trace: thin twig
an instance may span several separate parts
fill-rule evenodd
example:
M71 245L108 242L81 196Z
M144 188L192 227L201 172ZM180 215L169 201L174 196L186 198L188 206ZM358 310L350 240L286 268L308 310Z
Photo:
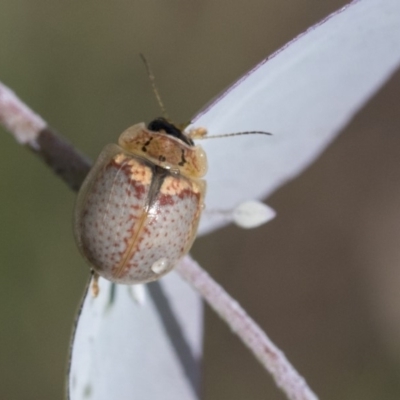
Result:
M15 138L20 144L25 145L43 160L58 175L64 180L71 189L77 191L81 185L91 166L90 161L51 128L47 124L44 120L19 99L14 92L0 82L0 124L4 126Z
M316 396L278 348L274 345L260 328L245 312L236 301L229 296L200 266L189 257L185 257L177 268L182 277L191 284L249 348L260 362L273 376L277 384L286 394L290 400L317 400ZM8 88L0 82L0 122L16 139L19 143L26 145L48 164L51 169L56 173L74 190L78 190L83 180L90 168L90 162L61 137L48 127L45 121L28 107Z
M205 271L190 257L190 256L186 256L176 268L177 272L194 288L197 290L215 312L226 322L233 332L237 334L240 338L264 367L273 377L276 383L285 393L288 399L295 400L317 400L317 397L308 386L303 377L300 376L284 355L268 337L265 333L235 300Z
M40 116L35 113L28 107L16 96L14 92L0 82L0 122L7 130L11 132L19 143L24 144L33 145L38 136L40 131L46 128L47 124Z

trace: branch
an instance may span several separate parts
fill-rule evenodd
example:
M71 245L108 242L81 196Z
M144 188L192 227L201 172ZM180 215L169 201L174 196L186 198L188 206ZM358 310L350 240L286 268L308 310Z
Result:
M0 124L4 126L15 138L21 144L27 146L44 161L55 173L61 177L72 190L77 191L80 187L91 166L90 161L51 128L47 124L40 116L35 113L16 96L14 92L0 82Z
M276 383L286 394L289 400L317 400L317 396L310 389L304 379L298 373L290 363L285 356L268 337L265 333L236 301L205 271L193 260L187 255L179 264L176 268L177 272L195 288L207 302L210 306L228 325L239 337L250 350L263 366L273 377Z
M286 394L289 400L317 400L316 396L307 385L305 381L297 372L279 349L275 346L261 329L245 312L236 301L229 296L220 285L213 280L199 265L186 256L176 269L184 279L188 281L241 339L261 363L273 376L277 384ZM19 143L28 147L48 164L51 169L64 180L71 189L78 190L90 168L90 162L71 145L47 125L45 121L27 106L7 87L0 82L0 122L15 138Z

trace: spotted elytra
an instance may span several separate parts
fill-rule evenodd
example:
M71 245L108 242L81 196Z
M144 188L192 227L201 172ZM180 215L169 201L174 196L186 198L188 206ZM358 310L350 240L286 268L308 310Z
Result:
M131 284L148 282L158 278L171 270L182 256L188 252L194 240L203 205L206 185L201 178L206 172L207 165L205 153L200 146L194 146L192 140L164 119L157 119L146 127L143 122L127 129L119 138L119 145L110 144L105 147L86 179L78 195L75 218L75 231L79 248L98 275L117 283Z
M75 234L80 251L87 260L95 273L115 283L126 284L146 283L157 279L169 272L190 249L195 238L204 202L206 184L203 178L207 171L207 161L205 152L200 146L194 144L193 139L205 139L207 131L202 127L185 132L169 121L154 82L154 78L146 61L143 57L155 94L165 117L155 119L147 125L141 123L134 125L123 132L120 136L117 144L109 144L103 150L85 180L78 195L75 211ZM262 132L241 132L233 135L253 133L268 133Z

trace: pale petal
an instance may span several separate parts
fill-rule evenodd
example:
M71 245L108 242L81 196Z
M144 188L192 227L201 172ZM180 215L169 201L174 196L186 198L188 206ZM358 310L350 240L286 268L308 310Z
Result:
M114 285L103 279L99 279L100 293L97 298L93 298L90 289L86 296L73 342L69 383L71 400L89 399L106 400L114 399L123 400L133 399L137 400L160 399L167 400L186 399L191 400L198 399L200 380L200 364L202 344L202 303L196 293L173 272L158 282L146 285L146 297L140 305L128 286Z
M188 128L203 126L209 130L210 135L253 130L272 132L273 136L250 135L201 142L209 157L209 171L206 177L208 186L206 200L207 210L232 209L245 200L253 198L265 198L280 186L300 173L315 160L353 116L393 73L400 63L400 0L363 0L352 4L336 13L298 37L251 71L195 118L193 124ZM211 212L202 218L199 233L203 234L227 223L223 217Z

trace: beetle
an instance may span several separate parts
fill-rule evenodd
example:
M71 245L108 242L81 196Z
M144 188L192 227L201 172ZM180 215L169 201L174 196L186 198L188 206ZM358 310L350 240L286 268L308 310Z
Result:
M109 144L103 150L82 185L77 198L74 217L74 228L77 244L82 254L92 267L94 278L92 289L95 296L98 292L97 278L101 276L115 283L131 285L153 281L168 273L190 249L195 238L204 202L206 182L202 179L207 171L207 160L205 152L200 145L195 145L192 139L218 138L249 134L271 134L263 131L250 131L224 134L207 137L207 129L200 127L191 129L186 132L170 122L165 108L155 84L155 78L145 57L140 54L145 66L155 95L163 115L146 125L142 123L134 125L123 132L120 136L117 144ZM237 224L247 227L254 227L270 219L271 211L255 218L257 223L241 222ZM245 214L250 213L247 206ZM258 206L256 214L260 214Z
M169 272L189 250L195 238L200 217L204 204L206 184L202 178L207 170L206 154L200 145L194 145L192 137L207 133L202 128L185 133L164 118L157 118L146 126L144 122L134 125L123 132L120 136L117 144L109 144L103 150L85 180L79 192L75 210L74 225L75 235L80 251L92 267L95 273L115 283L126 284L146 283L157 279Z

